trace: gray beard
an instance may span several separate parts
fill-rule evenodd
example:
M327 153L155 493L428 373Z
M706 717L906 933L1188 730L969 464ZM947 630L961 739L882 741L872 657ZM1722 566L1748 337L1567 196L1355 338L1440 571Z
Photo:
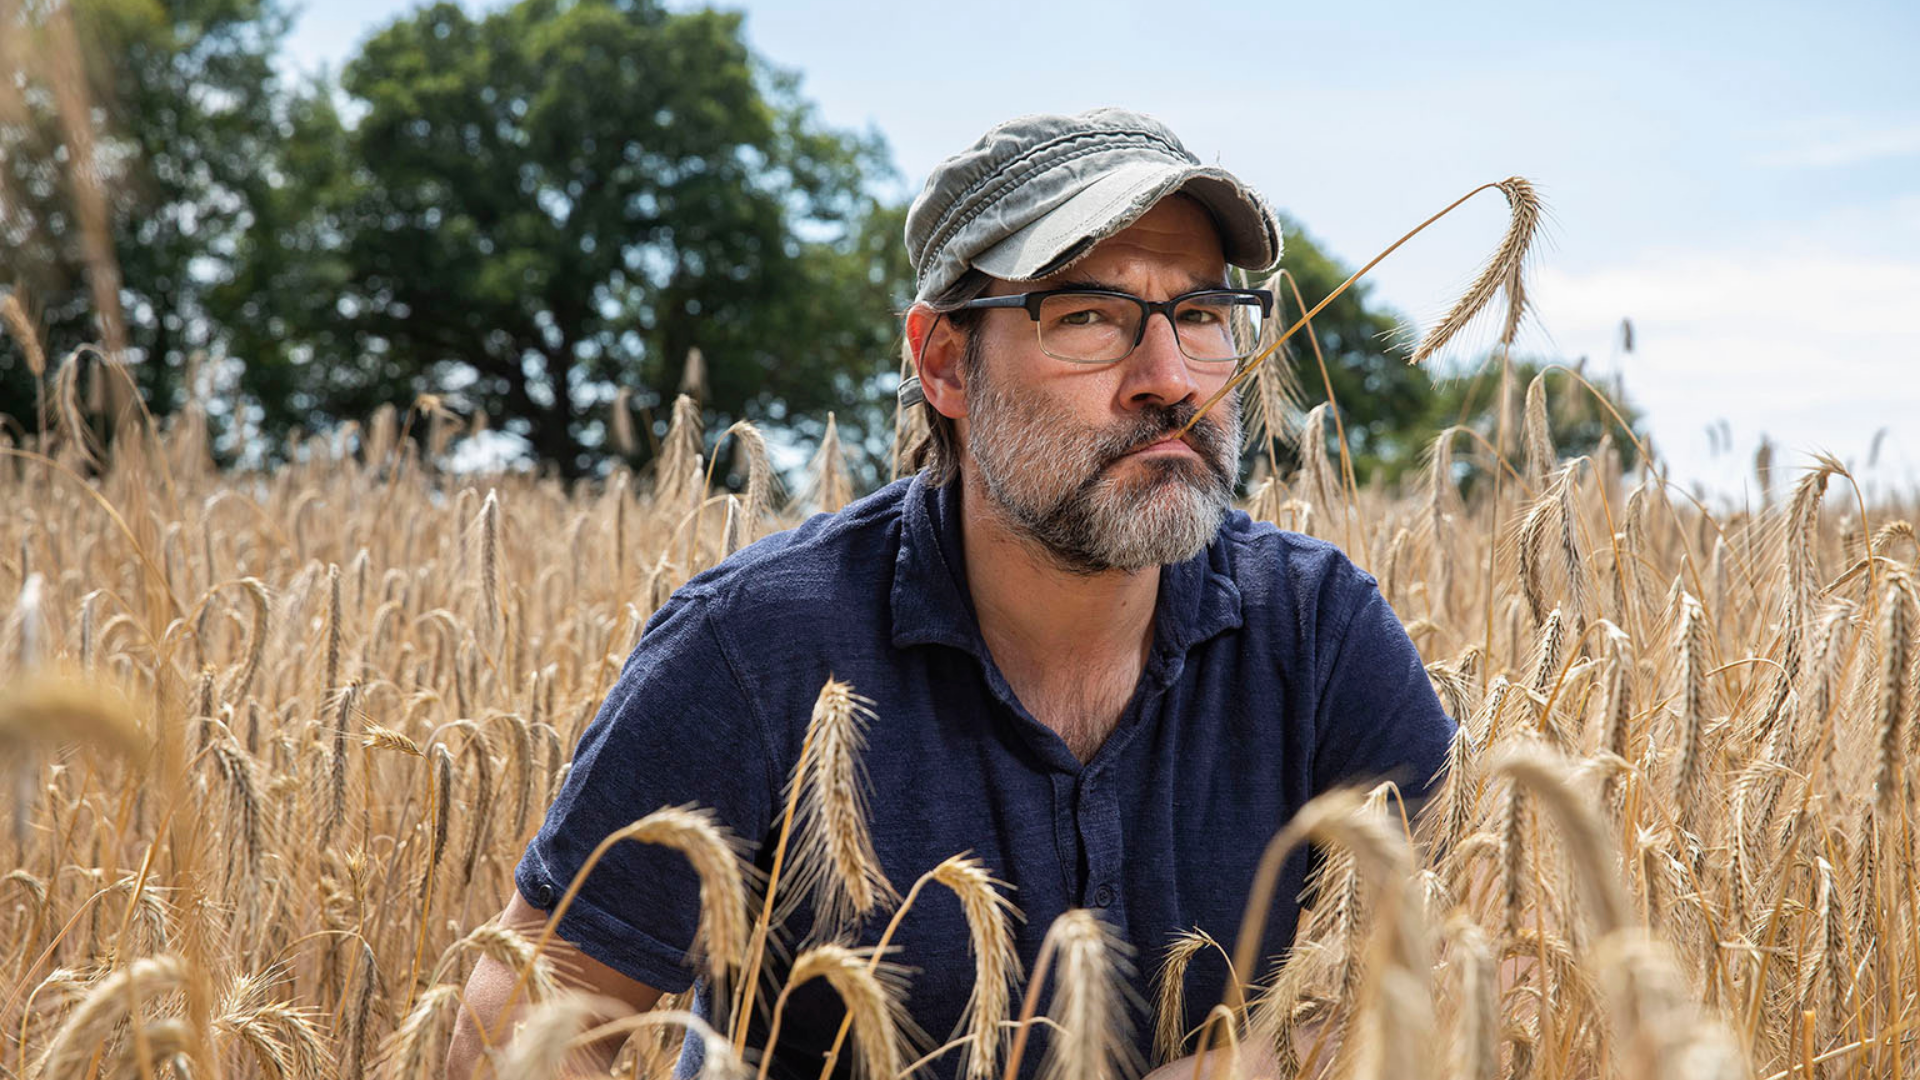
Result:
M1029 400L1003 394L989 379L975 378L967 447L985 488L1006 524L1065 570L1086 575L1115 569L1130 572L1191 559L1207 546L1220 527L1231 502L1241 430L1238 394L1231 395L1188 433L1202 459L1168 458L1141 461L1143 475L1120 479L1111 467L1127 453L1182 426L1196 411L1190 404L1146 407L1136 420L1104 430L1068 429Z

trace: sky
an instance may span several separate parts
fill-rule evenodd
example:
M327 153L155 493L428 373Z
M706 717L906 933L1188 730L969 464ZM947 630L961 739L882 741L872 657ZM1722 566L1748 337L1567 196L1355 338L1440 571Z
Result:
M1588 374L1621 375L1673 477L1735 502L1756 499L1751 461L1763 436L1774 444L1775 473L1831 451L1875 490L1920 490L1920 61L1920 3L1612 3L1604 5L1449 3L1045 3L980 0L964 5L838 0L717 4L744 12L747 39L772 64L796 71L827 124L883 133L895 153L901 194L915 193L933 165L1010 116L1118 105L1162 118L1202 160L1234 170L1350 267L1363 263L1430 214L1480 184L1518 174L1536 182L1550 216L1530 272L1534 310L1517 351L1586 363ZM1368 274L1373 298L1425 326L1449 306L1503 234L1507 208L1491 190L1424 233ZM368 34L416 5L405 0L336 0L307 7L288 37L289 70L337 69ZM1621 319L1634 322L1634 352L1620 349ZM1489 344L1484 334L1455 350L1455 360Z

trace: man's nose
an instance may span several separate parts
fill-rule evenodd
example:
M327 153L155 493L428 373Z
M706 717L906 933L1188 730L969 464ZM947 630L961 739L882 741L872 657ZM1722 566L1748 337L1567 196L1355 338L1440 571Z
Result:
M1149 317L1140 343L1124 361L1125 375L1121 391L1122 400L1136 407L1152 404L1171 405L1194 395L1199 387L1180 347L1171 320L1162 312L1154 312Z

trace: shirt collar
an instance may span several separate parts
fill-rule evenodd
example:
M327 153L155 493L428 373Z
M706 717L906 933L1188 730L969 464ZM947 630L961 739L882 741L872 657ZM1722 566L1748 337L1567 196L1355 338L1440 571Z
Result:
M958 504L955 493L959 480L937 487L928 484L923 473L913 476L905 494L902 530L891 591L892 643L897 647L925 644L944 644L985 656L973 603L966 582Z
M957 480L935 488L916 474L906 490L902 531L891 592L892 642L897 647L939 643L961 649L985 661L989 659L966 582ZM1156 607L1155 645L1147 667L1148 676L1163 685L1178 677L1190 647L1242 624L1241 593L1233 581L1229 545L1218 534L1206 549L1188 561L1162 567Z

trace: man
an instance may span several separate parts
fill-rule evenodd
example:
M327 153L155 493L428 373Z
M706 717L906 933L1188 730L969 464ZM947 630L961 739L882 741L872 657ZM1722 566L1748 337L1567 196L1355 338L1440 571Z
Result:
M920 290L904 325L918 375L902 392L930 421L918 475L751 547L685 585L654 617L578 749L566 784L520 864L506 923L536 927L602 836L656 807L692 802L710 807L767 862L813 698L831 673L876 702L867 754L873 844L887 877L901 888L948 856L970 851L1017 891L1019 959L1030 971L1049 923L1068 907L1094 908L1134 952L1141 990L1171 936L1195 926L1230 941L1263 845L1312 795L1342 784L1392 778L1417 792L1440 766L1451 730L1411 643L1369 578L1332 547L1230 511L1239 444L1238 400L1229 396L1178 439L1174 436L1247 354L1270 297L1228 287L1228 266L1269 269L1280 256L1279 224L1265 202L1224 170L1200 166L1166 127L1137 113L1104 111L1011 120L937 168L911 209L905 231ZM677 854L626 843L607 853L557 928L571 979L639 1007L696 983L684 955L694 936L698 885ZM924 896L901 922L894 959L913 968L907 1005L919 1026L940 1041L958 1025L973 973L963 915L950 897ZM839 1025L833 995L818 985L789 1001L772 1073L812 1080ZM1290 863L1261 955L1274 956L1291 941L1306 859ZM483 961L466 999L492 1025L512 974ZM1191 1026L1222 996L1222 965L1195 964L1187 984ZM476 1058L478 1034L463 1015L453 1073ZM877 941L885 915L859 928L860 943ZM1151 1022L1136 1020L1138 1050L1146 1052Z

